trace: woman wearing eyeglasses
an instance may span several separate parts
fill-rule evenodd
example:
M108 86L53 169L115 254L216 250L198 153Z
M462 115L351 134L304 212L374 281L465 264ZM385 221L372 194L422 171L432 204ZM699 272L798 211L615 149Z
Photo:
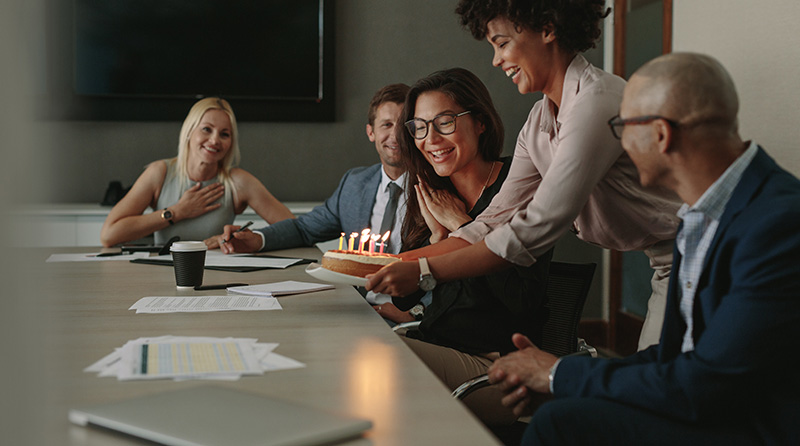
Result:
M464 69L456 68L437 72L415 83L408 93L401 116L406 128L398 130L398 142L408 173L409 195L403 229L403 250L415 249L444 238L450 232L471 221L487 207L508 174L511 159L500 157L504 135L503 125L485 86L474 74ZM499 355L515 350L510 338L514 332L521 332L538 342L546 314L541 310L550 256L549 252L541 257L541 261L529 266L517 266L494 273L450 282L395 300L402 309L413 307L426 291L432 291L431 300L422 317L419 327L406 333L404 340L444 383L454 389L464 381L483 374ZM493 387L476 392L466 400L468 407L488 425L510 424L517 418L511 410L501 405L501 392Z
M478 275L516 265L532 265L568 230L573 230L580 239L598 246L621 251L642 250L647 254L654 271L648 314L639 344L640 349L658 343L671 264L672 246L677 227L678 197L667 191L645 189L640 185L636 169L606 124L618 112L625 81L591 65L580 53L594 46L600 34L600 20L608 14L603 0L476 1L461 0L456 11L475 38L487 40L494 50L493 65L502 69L521 94L543 92L545 97L535 104L517 140L513 165L502 188L491 204L474 222L454 232L447 240L413 254L426 257L433 278L440 282ZM410 261L382 270L370 279L367 288L394 295L405 295L416 289L421 267Z

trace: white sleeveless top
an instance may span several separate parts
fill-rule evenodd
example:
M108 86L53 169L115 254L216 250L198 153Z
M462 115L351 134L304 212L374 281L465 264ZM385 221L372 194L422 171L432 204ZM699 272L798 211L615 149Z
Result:
M234 223L235 214L231 188L226 188L222 201L221 207L197 217L180 221L154 233L154 243L161 246L174 236L179 236L181 241L188 241L193 240L202 241L209 237L222 233L224 225ZM182 186L177 175L177 163L167 161L167 171L157 203L157 209L160 210L176 204L185 191L196 183L190 182ZM201 183L203 187L221 181L219 177Z

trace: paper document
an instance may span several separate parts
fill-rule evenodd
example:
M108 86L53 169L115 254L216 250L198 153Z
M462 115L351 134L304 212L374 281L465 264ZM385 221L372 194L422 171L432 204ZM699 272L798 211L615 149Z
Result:
M254 296L232 294L219 296L150 296L141 298L128 309L137 311L135 313L164 313L187 312L242 311L282 310L280 303L274 298L266 299Z
M286 295L306 293L330 289L334 289L334 285L292 281L284 281L282 282L226 288L228 292L233 293L258 296L273 297Z
M68 262L117 261L128 261L139 258L147 258L150 254L146 252L136 252L131 254L109 255L100 256L101 253L82 253L60 254L52 254L45 262Z
M274 258L251 256L226 255L214 250L206 252L205 267L255 267L283 269L302 261L304 259L294 258ZM158 260L172 261L172 255L165 255L149 257L149 260Z
M122 348L121 361L118 377L121 380L138 379L187 378L218 374L226 375L263 374L253 352L252 341L233 340L210 342L138 342L128 343Z
M303 363L273 352L278 343L258 343L256 339L248 338L180 337L162 336L153 338L140 338L129 342L85 369L83 371L96 373L101 377L116 377L120 380L172 379L177 380L196 379L237 380L243 375L259 375L266 371L283 370L306 367Z

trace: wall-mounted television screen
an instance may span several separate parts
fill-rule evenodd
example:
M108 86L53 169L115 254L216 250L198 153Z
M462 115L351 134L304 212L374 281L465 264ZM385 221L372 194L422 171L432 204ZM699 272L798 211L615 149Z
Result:
M61 57L54 57L55 76L50 89L58 103L56 113L67 119L132 120L181 120L193 102L202 97L220 96L230 100L239 120L290 121L333 121L333 17L331 0L68 0L69 5L53 0L51 16L56 22L50 47Z

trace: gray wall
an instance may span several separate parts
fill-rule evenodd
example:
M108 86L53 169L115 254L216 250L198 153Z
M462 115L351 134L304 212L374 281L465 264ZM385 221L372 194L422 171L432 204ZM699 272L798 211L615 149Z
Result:
M705 0L701 2L675 1L673 50L699 52L712 55L724 65L731 75L736 86L740 105L739 112L740 134L746 140L755 140L785 168L796 175L800 175L800 151L796 148L800 137L800 90L797 83L800 78L800 32L796 29L800 18L800 3L796 0L773 0L769 2L755 2L740 0Z
M352 166L373 164L378 161L375 149L365 135L366 113L369 100L376 90L388 83L403 82L409 84L439 69L460 66L475 72L489 88L506 128L505 154L512 154L517 134L539 94L522 96L501 69L491 66L492 49L486 40L477 41L459 25L458 18L453 12L457 1L391 0L348 0L336 2L336 121L329 123L290 123L246 122L240 123L241 166L262 180L270 191L282 201L321 201L328 197L345 171ZM174 122L119 122L53 121L37 123L37 136L42 139L37 157L45 166L45 175L35 180L46 184L45 192L34 200L44 202L100 202L109 180L119 180L127 187L133 183L147 162L176 155L178 134L184 116L176 116ZM600 250L580 242L568 234L557 250L556 259L602 263ZM589 317L602 317L602 270L598 269L592 296L585 313ZM597 65L602 65L602 49L595 49L587 57Z
M462 66L475 72L487 85L506 124L506 153L511 153L516 135L538 95L521 96L501 70L491 66L491 47L486 41L477 41L461 28L453 11L457 1L427 1L350 0L336 2L336 121L331 123L289 123L245 122L240 125L242 156L241 166L261 179L278 198L285 201L313 201L325 199L336 185L343 172L350 167L378 162L375 150L365 136L366 108L373 93L383 85L396 82L412 83L419 78L443 68ZM126 187L134 182L145 164L153 160L175 155L179 129L184 116L175 116L175 122L96 122L74 121L41 123L41 135L51 141L50 152L44 159L57 185L42 202L95 202L100 200L109 180L121 180Z
M453 12L457 1L429 1L349 0L336 2L336 121L331 123L290 123L244 122L240 125L242 156L241 166L261 179L278 198L285 201L314 201L324 199L336 185L343 172L350 167L377 162L376 152L365 136L366 109L373 92L385 84L396 82L410 83L438 69L459 66L472 70L487 84L506 126L505 154L510 154L517 134L534 102L540 95L520 95L501 70L491 66L491 46L485 41L476 41L458 23L458 18ZM125 186L132 184L149 161L176 155L178 134L183 116L175 116L174 122L88 122L84 121L42 122L38 131L50 151L42 158L54 183L43 202L98 202L110 180L121 180ZM601 52L595 52L597 64L601 62Z

